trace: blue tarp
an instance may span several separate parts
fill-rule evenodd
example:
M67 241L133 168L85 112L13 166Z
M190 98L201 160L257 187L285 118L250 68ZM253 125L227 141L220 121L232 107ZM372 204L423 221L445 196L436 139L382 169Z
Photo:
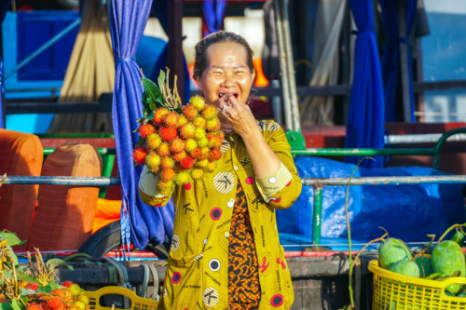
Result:
M5 17L10 4L10 0L5 0L0 3L0 25L2 24ZM4 117L3 112L3 106L2 97L0 93L0 128L4 129L5 127ZM3 92L3 61L0 56L0 92L4 93Z
M362 0L350 0L353 17L358 29L355 50L354 71L350 102L350 108L347 126L345 144L345 148L384 148L384 114L385 108L380 65L377 45L375 35L373 11L372 1ZM368 168L378 168L383 167L383 159L380 157L375 157L376 161L365 161L362 166ZM356 157L348 157L346 161L352 163L357 163L360 158Z
M457 223L464 223L466 219L465 209L461 192L462 185L458 184L428 185L376 186L350 186L349 209L352 233L352 239L371 240L379 237L384 233L378 226L385 227L392 237L397 237L410 242L427 241L426 234L435 234L439 236L451 225ZM300 234L312 237L314 194L313 186L304 186L301 194L297 201L290 209L277 211L277 220L280 233ZM346 186L325 186L323 192L322 236L331 238L346 237L345 207ZM354 168L353 164L347 164L327 159L311 157L296 157L295 163L301 177L322 178L349 177ZM398 167L369 170L359 167L353 177L396 176L424 176L447 175L447 173L424 167Z
M208 30L209 31L202 34L206 36L212 33L216 32L220 30L222 25L224 14L226 6L226 1L222 0L208 0L203 2L203 9L204 15Z
M171 234L173 227L173 205L169 204L163 208L156 208L146 205L142 202L138 192L138 185L141 168L134 168L132 161L132 151L138 139L138 133L133 132L139 127L136 120L142 117L142 97L141 74L138 66L133 59L142 36L149 14L151 1L139 0L128 1L124 0L116 0L112 2L110 17L112 40L116 69L113 102L113 122L118 163L123 203L121 218L121 226L123 245L129 244L130 235L136 248L144 249L150 239L158 243L162 243L167 235Z

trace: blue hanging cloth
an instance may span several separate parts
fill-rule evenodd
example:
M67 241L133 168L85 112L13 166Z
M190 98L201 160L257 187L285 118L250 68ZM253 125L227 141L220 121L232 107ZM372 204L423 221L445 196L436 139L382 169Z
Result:
M354 20L358 29L356 33L354 69L353 80L351 95L349 116L346 131L345 148L384 148L384 121L385 117L384 113L385 109L381 71L375 33L372 1L366 0L349 0ZM377 156L374 161L370 160L366 160L362 163L362 167L369 168L378 168L383 167L383 157ZM347 157L345 162L357 163L360 158L354 157Z
M0 24L2 24L5 18L7 12L10 5L10 0L3 0L5 1L0 1ZM5 128L5 124L4 120L5 116L3 112L4 112L2 98L1 93L0 96L0 129L4 129ZM3 83L3 72L4 66L2 58L0 56L0 92L4 93L3 92L4 90Z
M397 1L391 0L378 0L382 9L382 17L389 40L386 45L383 54L381 63L382 69L384 89L385 99L385 122L394 122L398 121L397 117L396 94L399 72L400 44L408 44L407 39L399 37L399 19L397 7ZM417 0L404 0L406 23L406 32L408 36L412 28L416 11ZM411 59L408 45L407 46L409 85L409 94L411 106L411 122L415 122L414 109L413 79L412 74Z
M170 237L173 229L173 204L169 204L162 208L157 208L146 205L141 201L138 191L139 176L142 168L133 166L132 159L132 151L138 139L138 133L133 132L139 127L136 120L142 117L142 99L141 73L136 63L133 59L142 36L149 14L151 6L151 1L143 0L113 0L111 4L110 24L116 71L112 109L116 148L123 203L122 202L121 225L122 239L125 245L129 245L129 233L136 248L144 249L149 241L163 243L166 236Z
M208 32L203 34L205 36L220 30L222 25L224 14L226 6L226 1L222 0L203 0L203 10L208 30Z

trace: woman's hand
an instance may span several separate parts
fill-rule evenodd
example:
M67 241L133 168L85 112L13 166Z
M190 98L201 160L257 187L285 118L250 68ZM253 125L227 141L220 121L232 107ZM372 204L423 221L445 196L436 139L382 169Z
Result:
M226 94L219 99L219 117L221 122L225 122L229 124L234 131L238 134L243 137L247 135L258 133L259 131L256 121L253 114L248 105L241 102L233 95ZM225 105L227 107L224 114L221 112Z

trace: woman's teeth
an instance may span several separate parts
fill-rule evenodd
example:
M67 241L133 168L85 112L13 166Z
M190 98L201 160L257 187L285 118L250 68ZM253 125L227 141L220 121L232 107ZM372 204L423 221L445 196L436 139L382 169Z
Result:
M226 95L228 94L226 94L222 93L218 95L218 97L219 99ZM239 95L236 93L232 93L234 94L230 94L232 95L236 98L238 98Z

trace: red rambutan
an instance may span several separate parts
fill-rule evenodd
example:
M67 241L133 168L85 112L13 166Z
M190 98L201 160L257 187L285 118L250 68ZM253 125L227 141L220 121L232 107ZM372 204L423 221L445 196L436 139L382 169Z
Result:
M71 282L72 281L66 281L62 283L61 282L61 286L68 288L75 283Z
M168 127L176 127L178 122L178 117L177 113L173 112L170 112L166 114L163 119L164 124Z
M39 304L33 303L32 303L25 309L28 310L42 310L42 308Z
M51 297L47 302L47 306L52 310L66 310L66 304L60 299L56 297Z
M191 152L190 153L191 157L196 158L197 158L202 155L202 152L200 148L197 148L195 149Z
M213 118L217 116L218 115L218 111L216 107L212 105L206 105L202 112L203 117L208 120Z
M136 165L143 165L145 162L145 158L147 155L148 154L146 150L142 147L138 147L133 150L133 160Z
M164 116L169 113L169 110L165 108L158 108L154 113L153 121L157 124L160 125L164 124L163 123Z
M222 146L223 139L219 136L208 134L207 136L208 142L208 146L211 148L220 148L221 144Z
M202 155L197 158L199 161L203 160L208 159L209 155L207 154L200 154Z
M170 150L174 153L178 153L184 151L186 144L186 142L182 139L178 137L177 136L170 144Z
M170 169L163 169L161 175L162 179L166 181L172 181L176 174L174 170L169 168Z
M147 138L148 136L156 131L156 129L152 124L146 123L147 124L142 124L139 128L139 133L142 138Z
M34 282L31 282L27 284L25 288L33 291L37 291L39 287L39 284Z
M191 105L189 105L185 107L184 111L183 111L185 116L190 120L194 119L198 114L198 110L193 106Z
M212 161L219 160L221 158L222 154L220 150L218 149L212 149L210 152L209 156L210 160L214 160Z
M170 154L170 150L169 145L167 142L163 142L157 149L157 153L162 157L168 156Z
M161 127L159 131L159 133L161 137L164 141L171 141L176 137L178 133L176 128L162 127Z
M181 152L173 154L173 159L178 162L181 162L187 155L188 154L184 151Z
M184 169L188 169L192 168L193 164L194 166L194 161L192 157L188 156L186 156L186 158L181 161L181 165Z

